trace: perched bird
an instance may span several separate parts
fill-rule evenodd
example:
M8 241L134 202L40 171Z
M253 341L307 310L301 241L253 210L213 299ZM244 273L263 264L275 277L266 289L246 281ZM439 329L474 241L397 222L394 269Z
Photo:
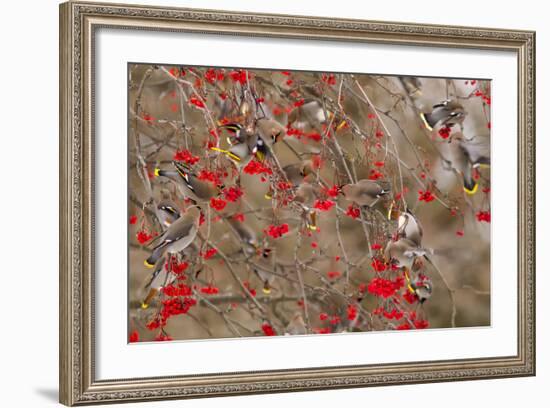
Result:
M300 335L307 334L307 330L306 325L300 312L296 312L296 313L291 320L287 326L285 330L285 334L288 335Z
M409 292L415 295L418 299L421 304L425 302L432 294L433 288L432 284L431 279L424 275L420 274L412 280L407 271L405 271L405 276L407 283L407 288Z
M470 139L465 139L459 135L452 138L446 145L445 157L455 171L461 175L463 179L464 191L469 194L475 194L478 188L478 184L474 178L474 171L479 167L490 166L490 138L487 136L475 136Z
M417 247L421 247L421 243L423 234L423 230L421 224L408 208L407 211L401 213L398 218L397 237L400 238L404 238L408 239L414 243Z
M399 268L405 268L409 270L412 268L414 262L417 257L425 256L431 250L419 247L413 240L406 238L401 238L395 241L390 239L385 249L384 255L386 260L391 264Z
M317 230L316 221L316 213L313 208L315 200L320 196L321 192L321 187L317 184L313 184L305 181L300 184L295 193L294 202L298 203L303 209L303 213L306 219L306 224L308 228L313 230Z
M391 192L391 186L389 182L385 181L376 181L365 179L361 179L357 183L344 185L341 190L347 200L351 201L361 206L372 207L385 195Z
M175 170L163 170L156 168L154 174L157 176L167 177L175 183L181 193L181 194L197 203L207 201L211 198L216 196L219 192L218 188L208 181L201 180L184 164L177 161L172 161Z
M252 138L254 138L253 141L255 141L255 136L254 129L248 126L244 126L239 123L228 123L219 126L219 128L224 129L233 137L227 137L227 142L231 145L246 142Z
M243 245L243 250L246 255L250 256L256 253L259 247L258 237L256 232L247 224L230 217L227 219L227 223L233 231L239 238Z
M160 256L154 265L154 269L150 277L147 282L143 288L147 291L147 295L144 298L141 303L141 309L147 309L151 301L157 294L162 286L164 286L166 281L168 277L167 273L165 266L166 260L166 256Z
M289 124L298 129L312 128L316 129L320 128L321 124L325 123L327 119L323 106L317 99L305 99L303 104L297 107L290 112L288 119Z
M169 227L174 221L180 217L180 211L178 207L171 199L165 198L159 202L157 206L159 219L161 223L164 227Z
M286 133L286 128L274 119L263 118L256 121L256 128L257 136L255 149L254 153L259 160L264 160L272 151L273 145L283 138Z
M268 271L258 267L254 267L253 271L262 282L263 284L262 290L264 294L268 295L271 293L273 282L275 281L276 277L274 274Z
M432 111L428 113L420 113L421 119L428 130L432 131L436 125L451 127L455 124L462 123L465 117L466 113L462 105L456 101L446 100L433 106Z
M166 253L174 254L183 250L193 242L198 232L201 210L196 206L190 206L187 210L181 217L174 221L166 231L153 241L156 245L153 250L150 256L146 259L144 263L147 267L152 268L156 265L157 261Z
M230 123L219 127L226 129L234 137L227 138L227 142L231 146L227 149L222 149L218 147L211 147L211 150L225 154L234 163L239 167L244 166L253 158L257 150L257 143L258 137L249 127L245 127L237 123Z
M312 160L304 160L304 161L284 166L282 169L285 175L289 182L296 186L300 185L308 176L315 173L315 172Z
M263 293L267 295L271 293L272 286L276 279L276 275L270 271L274 268L273 261L273 257L271 256L272 252L270 248L264 248L260 251L258 260L254 266L253 271L262 282L263 284ZM275 264L275 268L277 267Z

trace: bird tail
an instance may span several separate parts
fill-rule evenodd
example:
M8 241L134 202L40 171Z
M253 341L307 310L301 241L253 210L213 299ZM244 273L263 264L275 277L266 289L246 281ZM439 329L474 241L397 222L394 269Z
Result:
M266 156L265 152L258 150L255 153L256 158L261 162L263 162L265 160Z
M463 179L464 185L464 190L467 194L472 195L476 193L478 189L478 183L471 178L472 177L469 178L465 176Z
M429 113L420 113L420 116L424 125L428 130L432 131L434 126L435 126L435 123L433 119Z
M157 168L154 169L154 176L156 177L163 176L165 175L165 171L160 169L160 168L155 167Z
M141 307L142 309L146 309L148 308L151 301L157 294L158 293L158 289L154 288L150 288L149 292L145 298L141 303Z
M162 256L163 255L166 243L163 243L154 248L150 256L144 261L144 265L148 268L154 268L157 262Z
M315 231L317 231L316 220L316 212L314 211L312 211L308 213L308 217L306 219L306 224L309 229Z

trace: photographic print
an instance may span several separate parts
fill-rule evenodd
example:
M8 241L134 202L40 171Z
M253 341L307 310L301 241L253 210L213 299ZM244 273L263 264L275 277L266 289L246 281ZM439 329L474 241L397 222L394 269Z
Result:
M434 78L383 74L323 72L129 63L128 68L128 338L131 343L159 341L293 335L325 335L359 332L490 326L491 118L491 80L472 78Z

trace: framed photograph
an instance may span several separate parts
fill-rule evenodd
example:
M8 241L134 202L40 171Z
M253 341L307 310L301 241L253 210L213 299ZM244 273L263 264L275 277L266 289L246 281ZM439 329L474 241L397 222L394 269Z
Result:
M139 6L67 2L60 6L60 398L65 405L137 401L535 375L535 32Z

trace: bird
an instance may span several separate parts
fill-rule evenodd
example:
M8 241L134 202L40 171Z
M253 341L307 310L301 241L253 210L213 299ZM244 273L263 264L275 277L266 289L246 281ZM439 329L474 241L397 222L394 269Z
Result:
M478 184L474 177L475 168L490 166L490 140L489 136L475 136L469 139L465 139L460 133L451 139L446 145L446 153L444 156L453 169L463 178L463 188L466 193L472 195L476 193L478 188Z
M228 149L224 149L217 147L211 147L210 149L224 154L234 163L239 167L244 166L253 158L257 150L257 146L256 146L258 137L253 130L238 123L228 123L219 127L225 129L234 136L226 139L230 146Z
M265 159L272 151L273 145L282 139L286 133L286 129L280 123L273 119L261 118L256 121L256 129L257 135L255 149L254 153L257 159L261 161Z
M315 172L312 160L304 160L304 161L287 165L281 168L286 179L293 187L299 186L304 180L311 181L309 176L316 173ZM264 195L266 199L271 199L273 195L273 187L270 183L268 192ZM325 183L319 175L319 181L324 184Z
M159 202L157 206L158 212L159 220L164 227L169 227L174 221L180 217L180 211L178 207L171 199L165 198Z
M409 271L412 267L414 262L417 257L425 256L427 253L431 253L430 250L420 247L412 240L408 238L400 238L396 240L390 240L386 246L384 253L384 256L387 262L399 268L405 268Z
M295 193L294 202L298 203L303 209L303 213L306 219L306 224L308 228L315 231L317 230L316 221L316 213L313 208L315 200L318 198L321 193L321 188L318 184L314 184L304 181L298 187Z
M289 323L286 327L285 332L286 335L300 335L307 334L307 328L302 316L301 312L296 312Z
M408 291L416 296L421 304L431 297L433 289L432 283L431 279L424 275L420 274L412 280L407 271L405 271L405 276L407 283L407 287Z
M315 173L313 161L309 159L300 162L287 165L282 168L288 181L295 186L299 185L310 175Z
M263 248L260 252L259 259L254 266L253 271L262 282L264 287L262 289L264 294L269 295L271 292L273 283L276 279L276 275L269 270L273 267L272 256L271 257L272 252L270 248Z
M183 250L193 242L197 234L199 226L201 211L199 207L195 205L188 208L186 212L166 229L167 230L152 242L156 244L152 251L151 255L144 261L145 266L149 268L153 268L161 257L167 253L174 254Z
M248 256L255 254L259 248L259 244L257 235L255 231L247 224L231 217L227 218L227 222L230 227L244 245L243 248L244 253Z
M308 127L316 129L320 128L321 124L325 123L327 119L323 106L317 99L304 99L303 105L297 107L290 112L288 119L288 123L293 125L293 127L300 129L304 129Z
M361 206L372 207L384 196L391 192L391 186L389 182L385 181L375 181L367 179L362 179L356 183L344 185L341 189L341 191L347 200L355 203Z
M226 130L233 136L226 139L229 144L232 145L240 143L245 142L250 139L254 134L254 130L250 127L246 127L239 123L233 122L223 124L218 127Z
M217 196L219 192L218 188L208 181L200 180L189 167L182 163L174 160L172 163L176 170L163 170L155 167L154 175L168 178L175 183L182 195L190 199L196 203L207 201L211 198Z
M164 284L167 279L165 264L166 262L166 257L164 256L160 256L154 265L154 269L146 284L142 287L147 291L147 295L144 298L141 303L141 309L147 309L152 299L156 296L160 289Z
M275 280L276 276L272 273L263 269L258 267L254 267L253 271L262 282L263 284L262 290L264 294L268 295L271 293L272 289L272 285Z
M462 123L465 117L466 113L463 106L456 101L446 100L433 106L431 112L427 113L421 112L420 116L426 128L431 131L439 124L443 126L451 127L455 124Z
M406 211L401 213L398 218L397 237L400 238L404 238L408 239L414 243L417 247L421 247L421 243L423 235L423 229L420 223L416 217L412 213L408 208Z

